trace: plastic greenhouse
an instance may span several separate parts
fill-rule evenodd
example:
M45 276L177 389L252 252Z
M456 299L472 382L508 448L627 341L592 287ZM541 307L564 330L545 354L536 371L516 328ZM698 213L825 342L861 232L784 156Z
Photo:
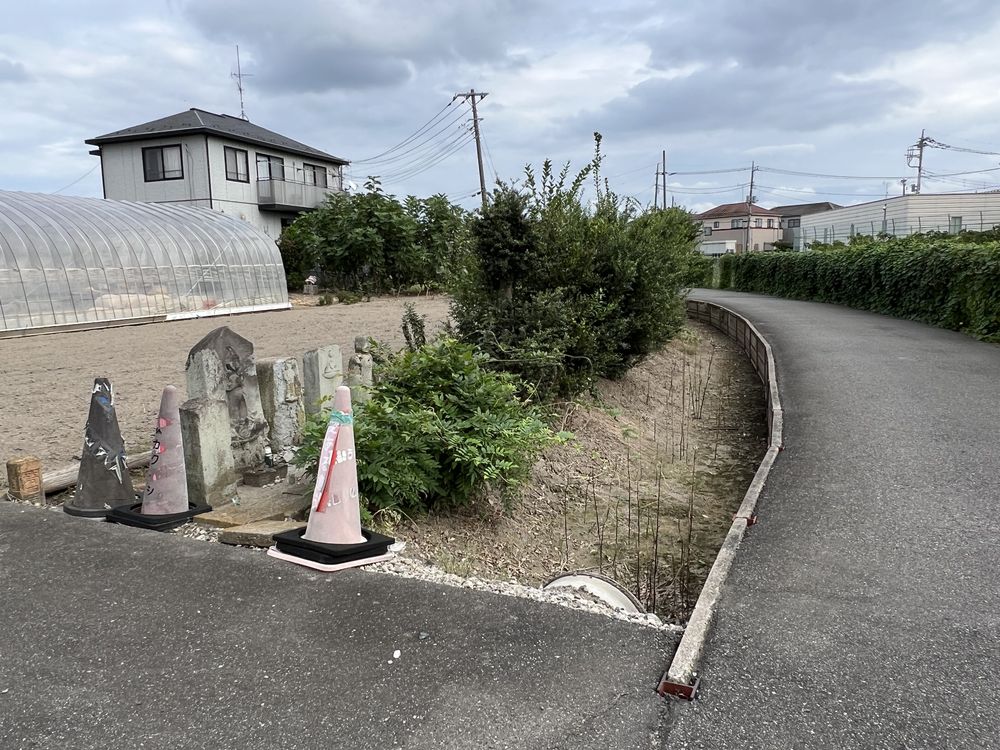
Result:
M204 208L0 191L0 332L30 333L49 327L113 324L289 308L286 283L279 251L274 241L247 222Z

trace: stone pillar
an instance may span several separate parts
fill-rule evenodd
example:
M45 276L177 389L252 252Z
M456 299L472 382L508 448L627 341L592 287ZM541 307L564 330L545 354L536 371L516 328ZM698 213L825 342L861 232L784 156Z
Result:
M354 342L355 353L349 361L347 382L350 388L352 401L356 403L363 403L370 398L369 390L373 383L373 361L370 351L371 346L369 338L365 336L357 336Z
M257 361L256 368L264 415L269 425L269 438L272 451L277 455L281 455L286 461L290 460L293 448L299 442L304 421L302 390L298 374L298 366L295 358L270 358Z
M237 480L230 436L229 416L226 401L196 398L187 401L180 406L181 431L187 475L188 500L196 504L206 504L217 507L230 503L237 495L236 484Z
M304 352L303 361L304 403L306 414L314 414L320 411L322 407L331 408L336 389L344 383L343 360L340 347L335 344Z
M224 399L228 409L232 450L236 468L240 472L257 469L264 465L268 426L263 413L257 378L252 342L240 336L227 327L221 327L208 334L190 350L187 362L188 398L193 399Z
M45 495L43 490L41 461L35 456L24 456L8 460L6 464L9 492L12 497L17 500L38 503L44 501Z

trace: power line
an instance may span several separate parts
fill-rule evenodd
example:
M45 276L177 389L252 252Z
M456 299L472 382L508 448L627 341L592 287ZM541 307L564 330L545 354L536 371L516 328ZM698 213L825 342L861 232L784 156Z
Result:
M449 102L421 127L401 142L378 154L367 158L353 161L353 164L365 163L373 161L393 152L406 145L421 134L436 121L437 121L444 112L452 105L453 101Z
M413 177L444 161L458 151L464 146L475 139L471 132L459 135L431 157L418 164L412 166L405 170L383 176L381 179L397 181L402 181Z
M73 186L78 183L84 179L92 173L100 166L100 162L98 162L85 173L73 181L54 191L50 194L57 194Z
M361 162L354 162L355 164L362 163L370 166L376 164L388 164L405 159L422 150L429 144L433 143L438 137L445 133L464 116L464 111L460 110L452 117L446 121L437 123L431 133L426 133L424 138L405 149L385 158L374 158ZM418 137L422 134L415 134L411 139Z

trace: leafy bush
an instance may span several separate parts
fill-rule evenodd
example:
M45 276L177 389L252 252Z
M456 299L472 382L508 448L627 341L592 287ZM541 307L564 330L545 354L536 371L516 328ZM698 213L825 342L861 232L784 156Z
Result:
M318 270L321 284L327 288L372 293L442 285L467 248L466 213L439 195L424 199L409 197L402 203L384 192L376 179L366 182L366 192L354 195L333 194L317 210L302 215L282 234L279 243L289 289L299 289L305 277Z
M506 497L527 476L538 452L553 438L539 411L518 399L515 378L485 368L485 356L455 339L443 338L393 356L378 370L378 378L368 402L355 406L355 429L360 493L369 511L388 509L411 513L469 505L493 488ZM329 415L327 411L309 418L295 463L315 472Z
M958 236L937 233L904 237L856 236L848 245L815 245L807 252L750 253L722 258L720 287L835 303L923 322L964 332L988 341L1000 342L1000 242L995 232L981 233L962 232Z
M576 392L600 376L617 377L668 340L682 325L681 289L694 283L703 283L711 263L693 251L698 229L688 213L681 209L640 213L634 203L617 198L600 180L600 135L595 133L597 148L594 160L569 181L567 164L557 175L549 161L544 162L539 181L528 166L523 190L501 183L472 225L472 251L466 271L451 284L453 300L451 312L460 339L483 348L496 366L520 375L538 397ZM590 207L581 199L584 183L592 176L597 197Z

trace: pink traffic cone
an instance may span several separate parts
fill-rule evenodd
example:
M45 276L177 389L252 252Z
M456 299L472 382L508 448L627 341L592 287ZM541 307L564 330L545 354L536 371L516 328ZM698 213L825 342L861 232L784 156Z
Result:
M336 389L333 407L323 444L307 528L303 538L310 541L331 544L357 544L365 541L360 522L360 511L351 394L349 387L341 386Z
M179 396L177 387L169 385L163 389L154 435L149 467L146 474L146 485L141 512L147 515L161 515L186 512L189 506L188 499L185 462L182 442L179 409Z
M267 551L270 556L325 572L330 572L389 559L394 555L390 549L395 542L394 538L361 528L357 470L350 387L341 386L336 389L333 407L320 456L308 525L274 535L275 545Z
M163 390L155 428L149 466L146 473L146 488L141 502L117 506L110 511L107 518L112 522L151 530L168 531L184 524L195 516L212 510L208 504L195 505L189 502L186 470L179 410L180 395L177 388L169 384Z

